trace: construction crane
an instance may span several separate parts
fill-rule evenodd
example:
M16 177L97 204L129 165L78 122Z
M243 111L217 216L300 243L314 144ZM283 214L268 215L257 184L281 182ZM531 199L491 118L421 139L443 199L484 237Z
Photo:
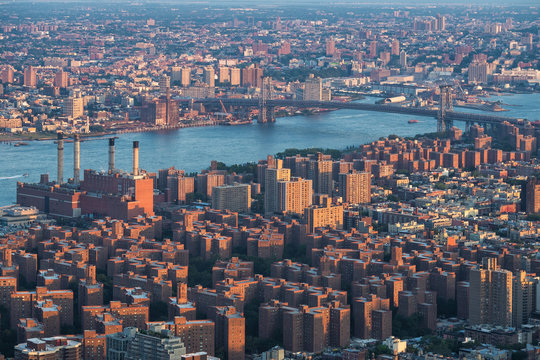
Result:
M224 114L226 114L226 117L224 117L228 120L231 120L232 118L232 114L229 113L223 103L221 99L220 98L219 103L220 103Z
M455 90L456 100L461 100L466 101L468 96L468 94L464 91L459 82L456 81L453 86Z

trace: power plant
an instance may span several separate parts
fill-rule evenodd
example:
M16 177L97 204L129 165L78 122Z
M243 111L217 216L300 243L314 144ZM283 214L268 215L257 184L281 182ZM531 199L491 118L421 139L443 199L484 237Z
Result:
M64 144L63 139L63 134L58 132L57 137L57 160L58 164L57 169L57 182L58 184L62 184L63 180L63 146Z
M138 141L134 141L133 144L133 173L132 171L133 176L138 176L139 174L139 145Z
M74 162L73 181L75 185L79 185L80 179L80 141L79 136L77 133L74 137Z
M115 140L114 138L110 138L109 141L109 168L108 166L109 173L112 173L114 171L115 167Z
M80 138L78 134L73 137L74 148L73 179L67 182L63 181L64 137L63 133L58 133L57 142L57 177L56 182L49 182L49 178L46 174L42 175L39 183L17 183L17 202L23 206L34 206L41 211L53 216L67 218L83 216L109 216L120 219L130 219L140 215L153 215L153 180L147 172L139 170L139 142L134 140L132 149L133 168L131 173L116 169L115 164L115 138L109 138L108 163L108 172L84 169L83 180L80 179Z

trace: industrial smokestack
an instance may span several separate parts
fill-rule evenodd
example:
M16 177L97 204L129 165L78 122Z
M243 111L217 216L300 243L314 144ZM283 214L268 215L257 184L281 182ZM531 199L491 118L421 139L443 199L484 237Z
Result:
M63 134L58 132L57 137L58 141L57 142L57 183L60 184L63 182Z
M115 167L115 142L114 138L110 138L109 141L109 172L111 173L114 171Z
M78 134L77 133L74 137L74 174L73 176L75 185L79 185L80 179L80 139Z
M133 175L135 176L139 175L139 143L138 141L134 141L133 144Z

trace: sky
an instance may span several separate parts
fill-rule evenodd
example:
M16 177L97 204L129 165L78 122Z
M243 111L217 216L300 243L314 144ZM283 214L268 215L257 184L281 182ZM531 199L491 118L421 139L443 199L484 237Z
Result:
M376 5L398 5L405 6L424 5L428 4L433 5L526 5L540 6L540 0L405 0L333 0L295 0L293 4L316 4L329 5L333 4ZM120 3L118 2L132 3L136 2L141 3L160 3L209 4L223 4L264 5L291 5L291 0L6 0L0 0L0 4L5 4L17 2L37 2L41 3L52 2L56 2L77 3L77 2L102 4L107 2Z

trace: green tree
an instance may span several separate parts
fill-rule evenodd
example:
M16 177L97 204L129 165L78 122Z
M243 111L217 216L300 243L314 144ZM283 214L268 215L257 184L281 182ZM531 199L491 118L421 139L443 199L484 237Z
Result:
M257 194L252 197L253 200L251 210L254 213L260 214L264 214L264 193L259 193L261 194Z
M302 263L306 264L310 264L311 260L307 253L307 249L305 244L291 243L285 245L283 257L285 259L289 259L293 261Z
M290 148L276 154L276 158L283 159L286 157L294 156L298 154L301 156L306 156L309 154L315 154L319 152L324 154L331 155L332 159L337 160L341 158L343 151L335 149L313 148L298 149L294 148Z
M158 302L153 302L150 304L149 311L149 317L150 321L166 321L168 318L168 311L167 304L161 301L156 301Z
M96 276L96 280L101 283L103 283L103 299L104 303L108 303L112 300L113 288L113 281L112 277L107 276L104 272L98 271Z
M372 354L376 356L381 355L391 355L392 353L392 352L389 347L381 343L379 343L373 348L372 353Z
M439 297L437 299L437 310L438 316L447 318L449 317L453 317L457 316L457 303L455 300L451 299L446 299Z
M457 340L449 339L444 339L438 336L433 335L429 335L422 338L421 343L424 349L429 352L446 356L450 356L453 353L459 351L459 344Z
M188 274L188 286L202 285L204 287L212 287L212 273L211 275L212 268L217 258L206 260L200 257L196 257L194 258L190 258L190 264Z
M397 311L393 314L392 329L392 333L395 337L403 339L417 337L426 335L431 333L431 330L427 328L423 325L424 319L422 315L418 313L414 314L410 317L406 317L399 315Z
M14 347L17 343L17 335L16 330L10 327L10 315L6 307L0 306L0 323L1 327L0 334L0 353L8 357L12 357L14 353Z

